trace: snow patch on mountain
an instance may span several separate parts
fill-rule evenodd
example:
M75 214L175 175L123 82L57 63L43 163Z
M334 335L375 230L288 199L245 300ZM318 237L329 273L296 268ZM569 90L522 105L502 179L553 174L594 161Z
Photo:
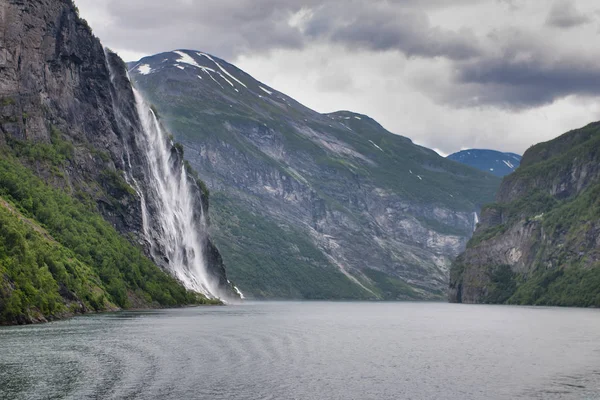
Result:
M217 62L209 55L205 53L200 52L196 53L201 56L203 56L207 58L211 61L224 73L232 79L238 83L246 88L247 88L247 86L230 73Z
M143 75L147 75L151 73L152 72L152 68L147 64L142 64L144 65L140 65L137 69L139 73Z
M222 74L223 73L217 72L220 77L226 81L230 85L235 88L235 85Z
M181 51L176 51L172 52L180 56L177 60L177 62L191 65L192 66L199 68L201 68L201 66L189 55Z
M203 68L202 70L216 83L223 89L225 88L212 76L212 75L207 68ZM214 70L213 71L214 73Z
M381 148L381 147L376 144L371 140L369 140L370 143L378 149L383 152L385 151Z
M510 162L506 160L502 160L506 166L507 165L510 168L514 170L515 169L514 165Z
M261 86L258 87L264 92L270 95L272 95L273 92L268 90L265 88Z

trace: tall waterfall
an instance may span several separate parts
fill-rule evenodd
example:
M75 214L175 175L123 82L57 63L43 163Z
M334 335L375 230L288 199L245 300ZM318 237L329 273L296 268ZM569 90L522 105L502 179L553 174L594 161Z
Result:
M140 156L145 159L144 173L148 177L147 182L153 182L149 187L137 188L142 200L144 232L151 247L152 256L165 262L167 267L187 288L201 293L209 297L220 297L217 284L207 270L203 244L207 227L205 216L200 201L195 201L185 167L177 155L172 152L172 144L165 134L154 113L137 90L134 89L137 110L141 124L136 140L136 145L141 152Z

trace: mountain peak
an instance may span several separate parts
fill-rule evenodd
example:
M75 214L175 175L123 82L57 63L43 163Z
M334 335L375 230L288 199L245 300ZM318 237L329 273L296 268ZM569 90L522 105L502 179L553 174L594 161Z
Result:
M480 170L488 172L497 176L502 177L512 173L518 168L521 162L521 156L517 154L508 152L500 152L495 150L485 149L466 149L450 155L447 158L454 161L471 166Z
M239 78L244 78L245 73L234 66L219 58L200 51L180 49L142 58L139 62L129 63L130 72L134 71L143 75L148 75L167 68L176 68L182 71L188 70L195 74L201 79L219 77L221 81L236 89L248 86Z
M217 109L228 114L234 113L246 115L258 113L266 117L269 111L274 107L284 112L292 109L301 114L306 113L308 109L288 96L259 81L233 65L224 60L201 51L185 49L179 49L142 58L136 62L129 63L128 67L133 80L168 80L172 89L189 94L202 101L210 101L212 109Z

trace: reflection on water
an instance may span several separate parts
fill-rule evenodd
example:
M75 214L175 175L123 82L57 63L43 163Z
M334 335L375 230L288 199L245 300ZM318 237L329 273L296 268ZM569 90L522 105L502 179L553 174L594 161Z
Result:
M35 326L0 328L0 399L362 399L600 399L600 312L596 310L455 305L432 303L371 303L284 302L280 303L252 303L236 306L114 313L81 317L70 320Z

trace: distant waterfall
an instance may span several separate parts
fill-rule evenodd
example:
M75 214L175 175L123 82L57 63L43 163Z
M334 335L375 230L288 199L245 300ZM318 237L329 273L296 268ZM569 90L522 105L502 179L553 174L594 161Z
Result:
M137 110L141 124L140 131L136 138L137 146L142 152L141 156L145 159L145 173L152 184L144 188L147 197L140 193L144 215L149 215L146 204L150 199L152 203L152 218L143 217L144 231L151 246L151 251L154 258L162 258L174 276L180 280L187 288L201 293L209 297L218 297L218 288L207 270L203 242L206 229L206 221L203 208L196 209L199 202L195 202L184 165L172 156L170 141L166 136L153 112L138 91L134 89Z
M472 229L476 230L477 226L478 225L480 221L477 212L474 212L473 215L474 216L473 220L473 224L474 228Z

